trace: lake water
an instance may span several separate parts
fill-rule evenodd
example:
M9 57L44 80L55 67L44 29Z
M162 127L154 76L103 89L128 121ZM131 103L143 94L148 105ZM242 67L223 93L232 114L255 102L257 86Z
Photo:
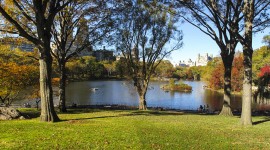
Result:
M132 83L128 81L86 81L82 82L72 82L68 84L66 91L67 105L71 105L73 103L80 105L117 105L138 106L138 96L136 91ZM201 105L209 105L210 110L221 110L222 104L223 94L213 91L202 88L206 83L199 81L183 81L183 82L192 86L193 91L185 93L186 92L167 92L160 89L160 85L168 84L168 82L159 82L152 82L150 83L146 98L148 108L149 107L160 107L173 109L190 110L195 110ZM232 96L232 109L241 109L241 96ZM92 88L98 88L98 90L92 90Z

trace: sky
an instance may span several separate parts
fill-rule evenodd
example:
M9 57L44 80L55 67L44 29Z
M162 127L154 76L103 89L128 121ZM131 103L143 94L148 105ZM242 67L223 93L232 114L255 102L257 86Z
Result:
M216 56L220 56L220 51L216 43L207 35L201 32L200 30L193 26L187 23L185 23L180 26L180 28L183 32L183 46L179 50L172 52L170 56L166 59L170 60L174 65L179 63L179 61L191 59L193 61L195 61L199 53L202 55L206 55L207 52L210 56L211 54L215 57ZM254 34L253 39L253 48L254 50L263 46L262 39L264 35L270 34L270 28L268 28L262 33L258 33ZM242 47L239 43L235 51L242 51Z

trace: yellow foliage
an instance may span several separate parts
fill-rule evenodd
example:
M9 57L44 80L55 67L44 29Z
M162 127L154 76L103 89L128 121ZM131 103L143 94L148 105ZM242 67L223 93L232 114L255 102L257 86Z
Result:
M2 62L0 61L1 62L0 67L0 96L2 97L6 97L4 96L8 95L11 97L15 95L25 88L29 86L38 84L39 74L38 66L30 65L19 65L14 62Z

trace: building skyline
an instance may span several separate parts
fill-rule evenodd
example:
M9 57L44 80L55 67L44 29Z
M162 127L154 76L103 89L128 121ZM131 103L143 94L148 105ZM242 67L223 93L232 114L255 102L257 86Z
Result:
M196 60L194 62L190 57L187 61L183 60L180 60L178 66L185 67L200 66L206 66L208 62L212 60L213 59L213 55L212 54L210 55L209 56L207 52L205 55L201 55L200 52L197 56Z

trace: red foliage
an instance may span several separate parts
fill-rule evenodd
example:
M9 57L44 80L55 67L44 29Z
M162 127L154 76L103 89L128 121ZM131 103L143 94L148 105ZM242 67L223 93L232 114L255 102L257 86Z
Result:
M238 91L238 92L242 90L243 74L243 57L244 56L240 55L236 57L235 56L233 63L231 75L231 85L232 91ZM214 89L222 89L224 86L224 67L222 62L221 62L217 64L211 74L211 77L209 81L209 86Z
M244 75L243 74L243 56L241 55L236 57L235 56L233 63L232 73L231 80L232 90L234 91L238 91L238 92L242 90L243 83L242 85Z
M265 65L264 67L260 69L260 73L258 75L260 78L264 76L269 76L270 74L270 66L269 65Z

